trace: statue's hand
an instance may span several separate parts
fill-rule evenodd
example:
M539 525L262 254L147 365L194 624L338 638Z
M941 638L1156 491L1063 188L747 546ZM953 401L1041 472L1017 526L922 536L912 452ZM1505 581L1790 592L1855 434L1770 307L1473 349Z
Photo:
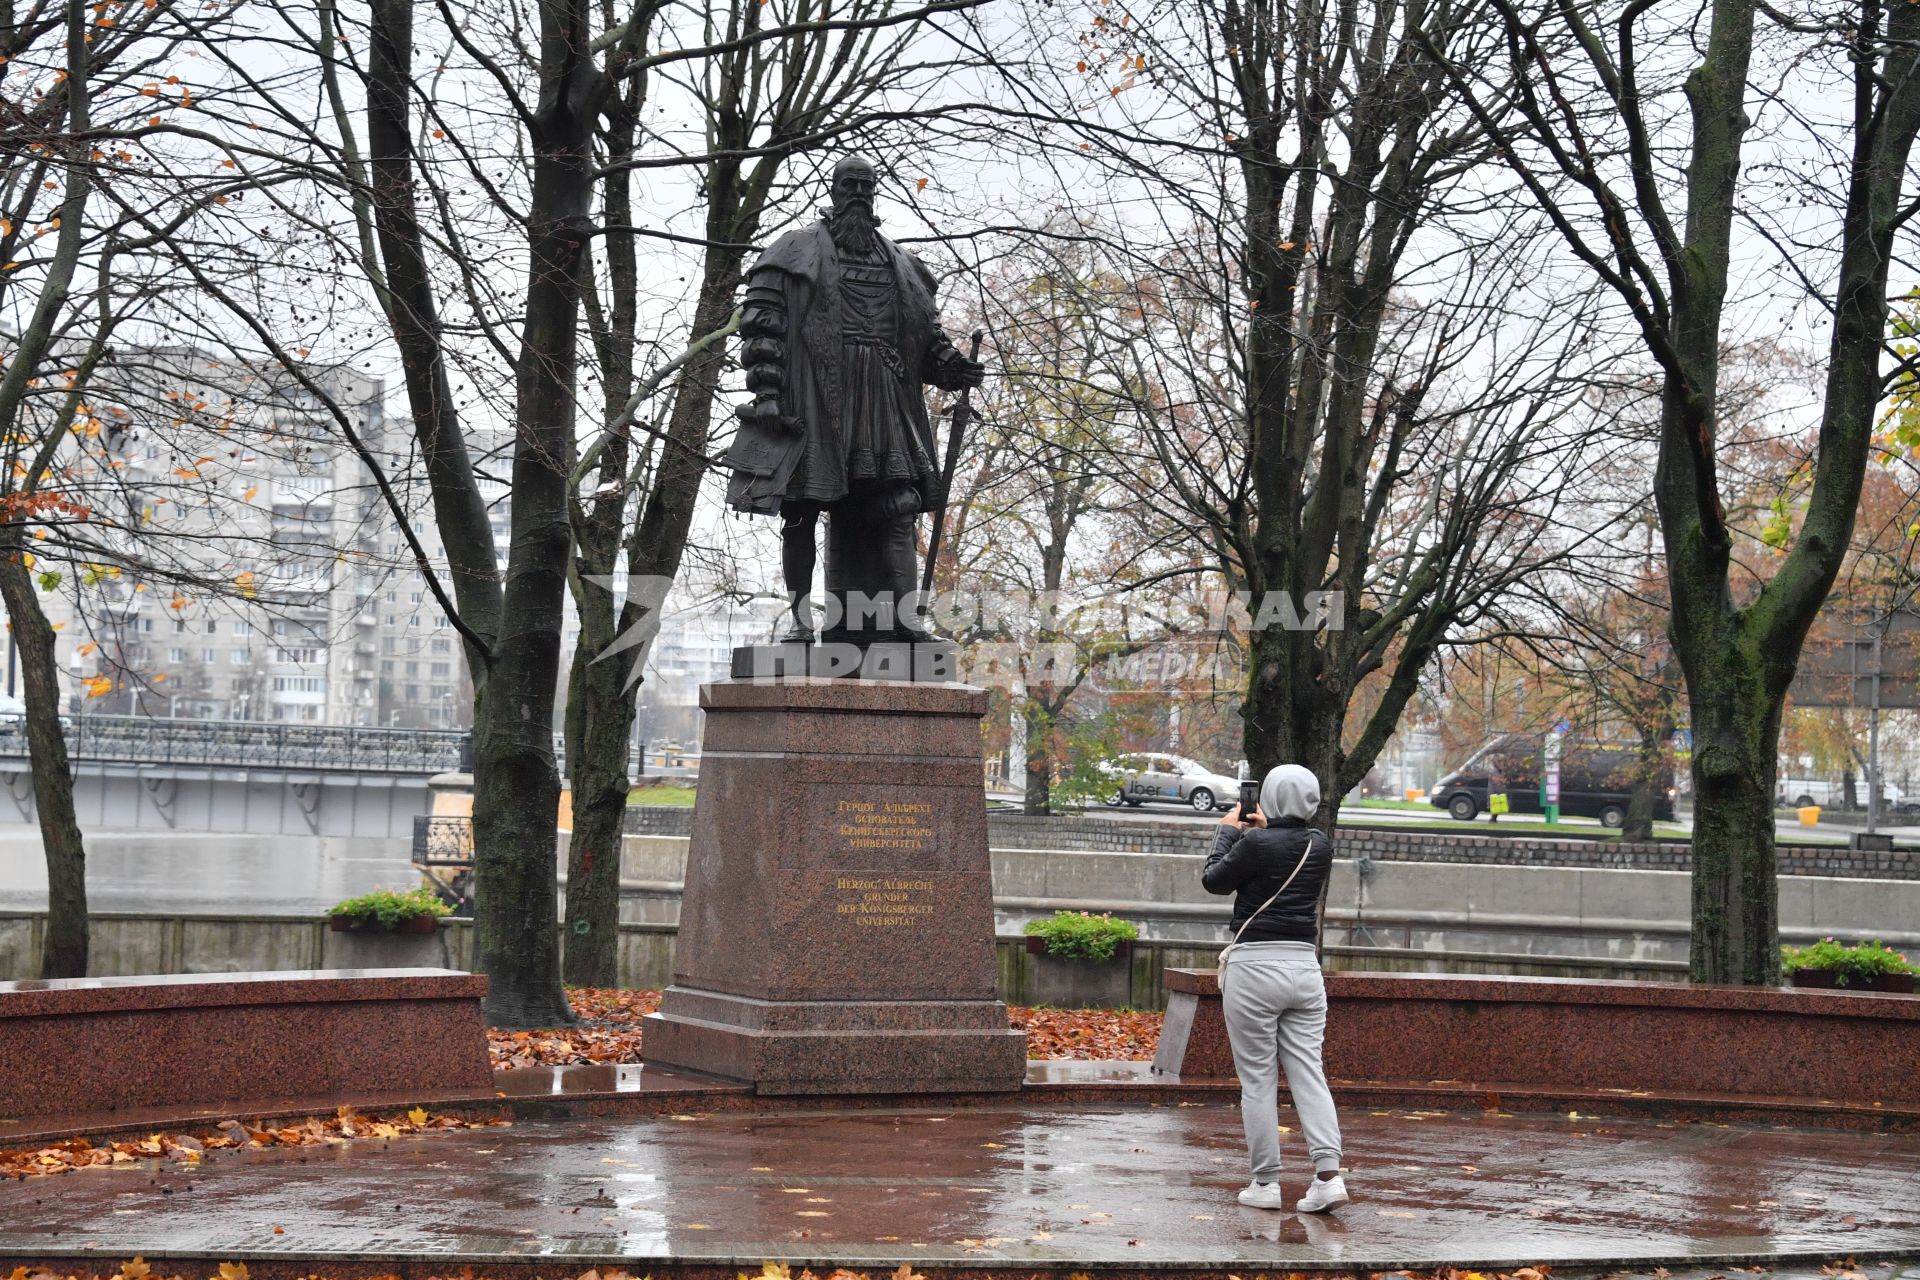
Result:
M938 365L939 385L945 389L954 390L970 389L981 385L985 375L985 365L981 362L967 358L956 351Z
M798 429L795 420L783 419L777 397L765 397L740 406L735 412L742 422L777 431Z

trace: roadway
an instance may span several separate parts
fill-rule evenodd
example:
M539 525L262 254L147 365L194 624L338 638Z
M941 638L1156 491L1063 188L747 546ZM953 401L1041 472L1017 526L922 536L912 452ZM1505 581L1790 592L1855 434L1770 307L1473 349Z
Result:
M1437 808L1421 810L1348 806L1341 810L1340 822L1343 827L1392 827L1413 825L1433 827L1468 835L1488 828L1525 826L1528 834L1542 837L1533 827L1543 821L1538 815L1515 814L1494 825L1486 814L1467 822L1457 822ZM1084 816L1120 822L1159 821L1218 822L1223 813L1199 814L1186 806L1168 803L1116 808L1089 806ZM1845 844L1851 833L1861 827L1824 824L1806 828L1793 817L1776 820L1776 839L1783 842ZM1920 825L1889 826L1884 823L1878 828L1901 844L1920 844ZM1595 818L1565 817L1560 824L1576 835L1600 834L1604 830ZM1677 822L1656 824L1658 834L1679 836L1692 831L1691 812L1681 814ZM993 793L990 798L1017 805L1021 797L1013 793Z

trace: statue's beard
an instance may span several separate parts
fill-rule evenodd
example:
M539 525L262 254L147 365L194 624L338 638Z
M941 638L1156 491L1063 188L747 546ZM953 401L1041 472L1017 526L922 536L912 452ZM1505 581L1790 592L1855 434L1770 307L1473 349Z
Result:
M828 220L830 233L837 247L844 251L861 255L872 255L878 245L877 220L870 205L860 201L848 201L837 206Z

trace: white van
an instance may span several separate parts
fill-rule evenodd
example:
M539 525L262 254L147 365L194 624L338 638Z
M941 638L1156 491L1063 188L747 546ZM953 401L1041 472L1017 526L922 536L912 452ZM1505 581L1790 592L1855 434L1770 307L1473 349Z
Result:
M1776 788L1776 803L1782 807L1805 807L1811 805L1827 808L1842 808L1847 798L1844 784L1816 778L1780 778ZM1890 809L1902 802L1903 792L1897 785L1883 782L1880 789L1883 807ZM1866 802L1868 789L1865 778L1857 778L1855 784L1855 796L1862 805Z

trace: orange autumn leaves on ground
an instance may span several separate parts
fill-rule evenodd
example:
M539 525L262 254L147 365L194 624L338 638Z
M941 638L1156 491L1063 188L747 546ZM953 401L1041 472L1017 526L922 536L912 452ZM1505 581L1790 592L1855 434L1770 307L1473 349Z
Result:
M509 1123L499 1119L469 1120L433 1113L419 1107L389 1116L362 1116L350 1107L341 1107L333 1117L309 1118L292 1125L253 1127L230 1119L195 1134L173 1131L117 1141L76 1138L40 1147L0 1150L0 1178L22 1178L117 1166L131 1166L143 1161L170 1160L192 1168L212 1152L248 1148L317 1146L370 1138L393 1138L410 1134L478 1128Z
M584 1023L581 1027L535 1031L488 1031L489 1049L493 1068L501 1069L639 1062L641 1017L658 1009L661 997L660 991L589 988L569 988L568 995L574 1013Z
M1028 1058L1044 1060L1150 1060L1154 1055L1164 1016L1158 1013L1105 1010L1078 1010L1043 1008L1009 1008L1010 1024L1027 1032Z
M568 995L575 1014L583 1021L580 1027L537 1031L489 1031L489 1049L494 1069L507 1069L640 1062L641 1018L659 1008L661 992L653 990L571 988ZM1017 1007L1009 1009L1010 1025L1027 1033L1029 1058L1048 1060L1150 1060L1154 1053L1163 1017L1157 1013Z

